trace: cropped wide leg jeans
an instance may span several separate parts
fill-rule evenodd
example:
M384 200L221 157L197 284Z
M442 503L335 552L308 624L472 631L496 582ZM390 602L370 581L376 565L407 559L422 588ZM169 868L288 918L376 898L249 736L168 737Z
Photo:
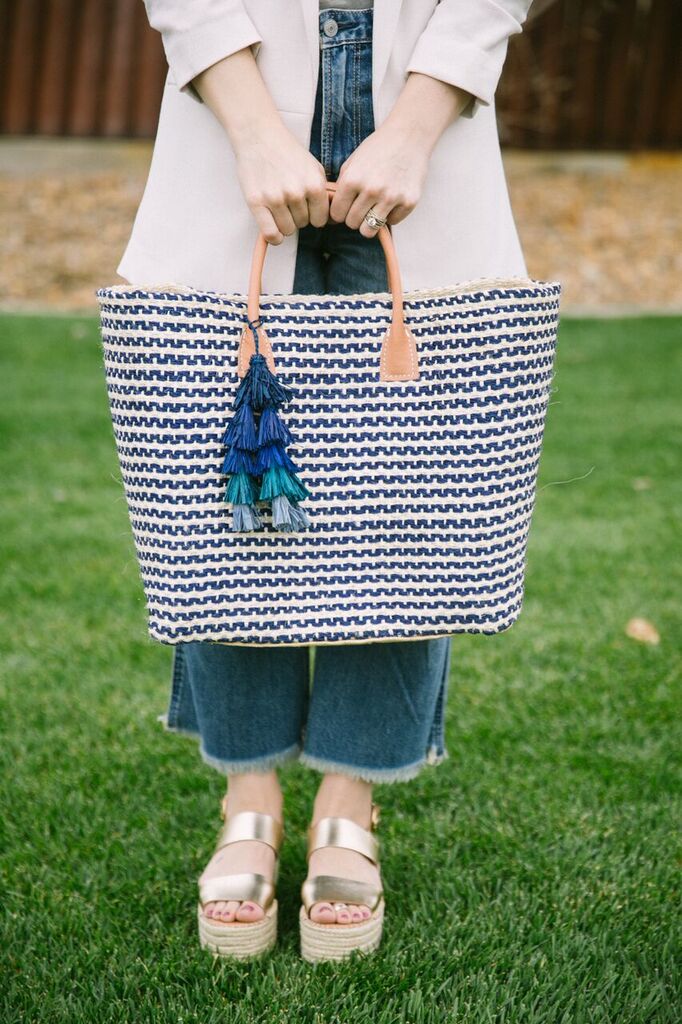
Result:
M167 713L159 717L168 731L196 737L203 761L223 773L269 770L295 759L322 773L334 772L376 783L413 779L425 764L438 765L448 756L444 741L444 724L451 649L450 637L427 639L291 647L230 645L207 641L181 643L174 647L170 701ZM372 9L330 8L319 12L320 69L309 151L323 164L328 180L335 181L344 161L374 128L372 97ZM326 294L389 290L384 255L378 237L368 238L344 224L329 221L322 229L310 225L300 228L293 293Z

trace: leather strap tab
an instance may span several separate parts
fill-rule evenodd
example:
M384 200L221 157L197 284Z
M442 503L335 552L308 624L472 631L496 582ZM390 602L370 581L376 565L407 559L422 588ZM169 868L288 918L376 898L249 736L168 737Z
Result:
M255 341L252 328L247 324L243 329L240 341L238 360L238 375L241 379L248 371L250 359L255 352ZM258 334L260 354L264 356L269 369L274 375L276 372L274 358L269 339L265 330L261 325L256 328Z

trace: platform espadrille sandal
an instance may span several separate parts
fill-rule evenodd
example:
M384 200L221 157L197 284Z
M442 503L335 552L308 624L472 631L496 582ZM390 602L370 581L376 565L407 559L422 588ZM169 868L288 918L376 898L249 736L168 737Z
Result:
M221 810L224 823L217 840L214 852L229 844L244 840L258 840L266 843L275 850L276 856L272 883L264 875L252 872L221 875L199 883L199 902L197 910L200 945L218 956L248 959L269 951L276 943L278 903L274 895L279 873L279 852L284 835L283 824L268 814L249 811L239 812L227 817L225 796L221 802ZM223 900L250 900L260 905L265 911L263 918L254 922L222 922L207 917L202 913L205 903Z
M333 875L318 875L304 881L301 887L302 903L299 914L301 949L302 958L310 962L345 959L355 950L366 953L376 949L381 941L384 913L383 886ZM350 849L362 854L378 867L379 842L374 833L379 821L379 806L372 803L370 830L364 829L351 819L340 817L325 817L308 829L307 861L315 849L334 846ZM309 916L311 906L320 901L339 901L367 905L372 915L364 921L353 924L325 924L312 921Z

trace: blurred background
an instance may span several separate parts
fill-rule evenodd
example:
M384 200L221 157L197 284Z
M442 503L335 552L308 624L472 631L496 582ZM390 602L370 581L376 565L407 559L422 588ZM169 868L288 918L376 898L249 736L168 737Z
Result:
M213 965L195 937L195 881L212 851L225 779L200 761L193 741L165 735L159 723L170 693L171 651L147 637L144 601L107 403L95 289L121 281L115 274L146 180L166 69L161 39L149 26L142 0L0 0L0 806L0 1021L4 1024L282 1024L680 1024L679 824L682 819L682 658L680 600L682 289L682 0L537 0L523 34L512 38L498 96L498 117L514 211L532 277L563 282L562 317L530 538L523 612L513 629L495 636L455 636L446 722L447 761L406 786L376 786L390 914L381 951L367 964L309 970L298 961L298 893L305 866L305 830L318 777L295 762L282 774L289 835L282 854L280 942L268 966Z
M559 279L564 283L564 310L682 309L682 263L680 237L682 206L682 59L682 4L675 0L536 0L523 33L512 38L497 98L500 133L514 209L532 276ZM159 33L150 28L142 0L11 0L0 5L0 213L4 227L0 241L0 302L4 308L95 309L94 287L120 280L114 270L125 246L146 178L167 67Z

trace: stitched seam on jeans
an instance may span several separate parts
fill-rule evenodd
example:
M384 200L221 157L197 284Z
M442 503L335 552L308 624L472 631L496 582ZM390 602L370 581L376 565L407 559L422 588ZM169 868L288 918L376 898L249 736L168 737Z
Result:
M184 653L181 645L177 645L174 649L174 653L172 679L172 697L168 712L168 721L174 725L177 721L177 716L184 692L184 687L186 684L186 666L184 658Z

